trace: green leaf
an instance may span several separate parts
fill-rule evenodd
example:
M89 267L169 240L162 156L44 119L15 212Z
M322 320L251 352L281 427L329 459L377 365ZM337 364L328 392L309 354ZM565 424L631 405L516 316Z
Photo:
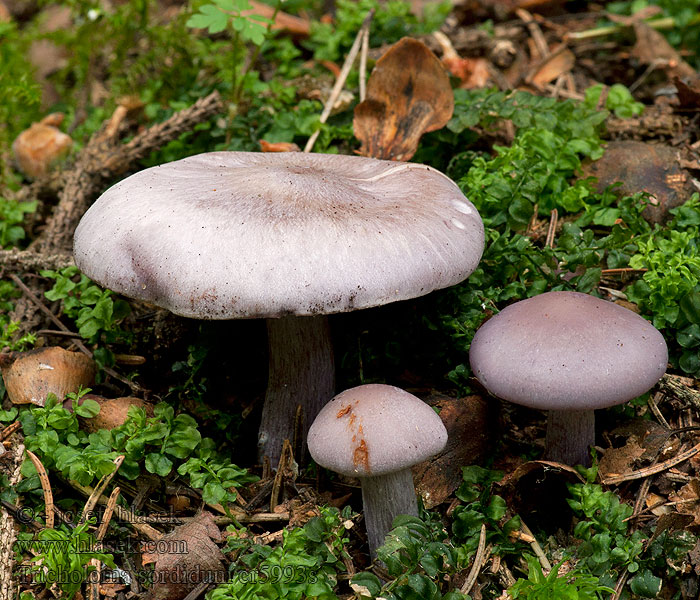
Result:
M189 27L202 29L207 28L210 34L215 34L225 30L230 16L212 4L206 4L199 8L200 12L191 16L185 24Z
M88 398L83 398L80 404L74 402L73 408L75 413L79 416L85 418L91 418L95 416L99 413L100 409L100 404L96 401L92 399Z
M150 473L154 473L163 477L167 476L172 471L173 462L164 455L156 453L148 453L145 458L145 464L146 468Z
M211 482L206 484L202 490L202 497L205 502L209 504L219 504L226 498L227 492L218 482Z
M637 595L646 598L655 598L661 590L662 584L663 583L662 579L656 576L648 569L644 569L629 580L629 585L632 592Z

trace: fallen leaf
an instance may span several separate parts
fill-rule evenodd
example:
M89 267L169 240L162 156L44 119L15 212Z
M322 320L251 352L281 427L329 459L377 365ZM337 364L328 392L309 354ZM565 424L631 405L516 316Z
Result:
M691 196L693 189L690 176L678 163L678 149L664 145L627 140L609 142L603 156L598 160L584 167L584 175L597 177L599 191L618 181L623 183L618 189L620 194L629 195L642 191L649 193L652 199L644 210L643 215L652 224L664 222L669 216L668 210L682 204Z
M693 519L693 525L700 525L700 479L693 478L676 492L669 495L669 501L677 503L676 508L679 513L686 515L690 515Z
M359 153L364 156L395 160L409 160L417 149L420 138L424 133L443 127L452 116L454 101L448 74L439 59L420 41L410 38L403 38L387 51L377 62L368 81L366 100L356 106L354 113L354 133L362 143Z
M693 109L697 109L700 105L700 82L696 81L691 85L685 84L680 78L676 77L674 80L674 84L677 90L680 108Z
M634 27L636 42L630 54L643 64L648 65L656 65L663 68L671 79L675 77L685 78L692 82L698 81L698 74L669 43L662 34L643 22L635 22Z
M636 439L630 437L624 447L618 448L612 448L606 449L604 454L599 463L599 472L601 477L616 475L632 472L635 461L641 457L645 451L638 443Z
M198 584L208 579L213 582L225 580L224 555L214 541L222 541L221 534L210 513L205 511L200 513L190 522L177 527L159 540L150 542L142 554L143 565L155 562L153 577L154 583L146 596L146 600L179 600L186 597Z
M448 439L445 449L437 455L413 468L416 490L422 498L425 507L429 509L445 501L462 483L462 465L481 463L494 442L494 424L496 417L493 410L489 410L489 403L479 396L470 396L462 398L454 398L437 394L426 399L430 405L439 409L439 414L448 433Z
M534 85L540 87L555 80L561 75L570 71L575 66L575 55L569 50L565 48L554 51L541 62L527 80Z

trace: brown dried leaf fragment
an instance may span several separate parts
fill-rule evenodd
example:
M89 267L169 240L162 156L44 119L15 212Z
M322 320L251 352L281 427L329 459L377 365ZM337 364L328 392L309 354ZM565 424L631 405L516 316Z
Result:
M376 64L368 81L367 98L354 109L354 134L362 143L359 154L380 159L409 160L416 151L422 134L442 128L452 116L454 101L448 75L440 60L420 41L410 38L402 38L385 53Z
M186 597L198 584L204 581L220 582L225 580L224 556L219 548L214 542L222 541L221 533L210 512L202 512L188 523L177 527L170 533L162 537L157 543L149 544L142 554L143 564L155 562L154 583L146 596L147 600L179 600Z

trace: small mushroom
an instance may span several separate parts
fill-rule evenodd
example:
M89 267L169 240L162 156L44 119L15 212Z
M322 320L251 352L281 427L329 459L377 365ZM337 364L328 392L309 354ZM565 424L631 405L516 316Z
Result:
M583 293L564 291L546 293L512 304L490 319L476 332L470 348L470 363L475 376L492 395L529 407L549 411L546 444L546 458L567 464L590 464L589 448L595 441L594 410L623 403L648 391L665 373L668 357L666 342L660 332L641 316L616 304Z
M92 279L117 292L161 306L181 316L205 319L267 318L270 367L259 437L259 459L267 455L275 466L285 438L293 440L296 406L303 407L302 443L317 411L335 394L332 349L327 315L372 307L419 296L462 282L476 267L483 251L484 231L478 212L449 177L426 165L377 160L363 157L298 153L209 152L138 172L108 189L85 214L75 232L74 253L77 266Z
M67 393L74 393L93 384L97 370L94 361L82 353L69 351L59 347L47 347L24 352L0 354L0 369L8 395L12 403L17 404L31 403L40 406L44 406L47 395L52 392L61 402Z
M147 416L152 417L154 413L152 405L137 397L129 397L107 398L93 394L86 394L78 400L78 405L82 404L85 399L90 399L95 401L100 405L100 410L98 414L91 418L80 418L81 425L84 430L90 432L95 432L101 429L111 430L124 424L128 417L128 411L131 406L142 408L146 411ZM72 412L72 400L64 400L63 407Z
M48 115L38 123L34 123L27 129L20 133L13 143L12 148L14 155L19 167L25 175L34 178L46 174L53 164L68 153L72 145L72 138L58 129L63 119L63 113L53 113Z
M394 386L379 384L368 384L349 389L337 395L321 410L310 428L308 439L309 453L318 464L338 473L360 478L365 519L371 556L376 558L376 549L382 544L396 516L403 514L418 516L416 495L411 470L412 466L442 451L447 441L447 432L440 418L431 407L415 396Z

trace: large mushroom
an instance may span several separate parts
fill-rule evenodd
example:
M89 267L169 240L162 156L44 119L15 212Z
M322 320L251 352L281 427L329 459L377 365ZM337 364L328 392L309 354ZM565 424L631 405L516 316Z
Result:
M359 478L361 483L364 515L372 559L376 556L376 549L382 545L394 519L401 514L418 516L417 500L411 470L412 466L425 460L443 450L447 442L447 432L440 418L431 407L415 396L397 387L381 384L368 384L346 390L335 397L320 411L309 431L308 446L312 458L320 465L347 476Z
M291 153L212 152L186 158L139 172L109 188L86 213L75 231L74 252L76 264L89 277L114 291L161 306L178 315L200 319L267 318L269 341L269 380L259 435L259 457L268 456L275 465L284 439L292 437L296 406L302 407L306 431L319 410L335 394L332 349L326 315L382 305L391 302L417 297L462 281L477 267L484 245L483 225L475 208L448 177L429 166L350 156Z
M493 396L529 407L548 411L545 458L568 464L590 465L589 447L595 442L594 410L623 403L648 391L665 373L668 358L666 342L660 332L641 316L621 306L583 293L563 291L542 294L510 305L489 320L476 332L470 348L470 363L475 376Z

